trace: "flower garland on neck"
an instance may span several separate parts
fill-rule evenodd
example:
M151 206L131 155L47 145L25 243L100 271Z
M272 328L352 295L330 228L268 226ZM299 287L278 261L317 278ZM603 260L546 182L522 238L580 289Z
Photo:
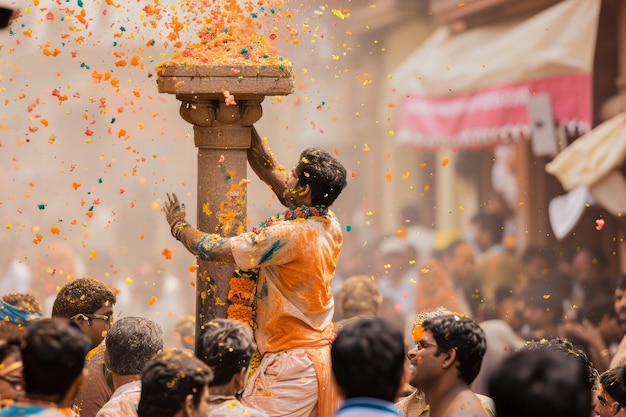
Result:
M259 268L246 271L236 269L229 283L229 290L228 297L229 305L227 313L228 319L236 320L244 324L250 328L253 334L256 327L255 318L256 299L255 295L256 291L256 285L259 274ZM267 228L279 221L305 220L311 217L322 217L327 215L329 210L324 206L316 206L312 207L304 206L291 208L283 213L277 214L260 223L258 227L253 227L252 230L255 234L259 234L263 228ZM249 374L251 376L260 363L261 356L257 350L253 355L251 360Z
M303 219L307 219L310 217L317 217L326 216L328 213L328 208L324 206L307 207L309 206L303 206L291 208L284 212L273 216L263 222L260 223L259 227L253 227L252 230L254 233L259 234L262 228L265 228L270 226L277 221L285 221Z

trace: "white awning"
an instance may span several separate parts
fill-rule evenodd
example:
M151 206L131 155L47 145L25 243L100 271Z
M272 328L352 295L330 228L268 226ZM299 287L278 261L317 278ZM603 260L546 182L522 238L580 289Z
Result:
M400 106L400 117L396 136L399 144L431 148L443 146L470 147L494 145L529 135L531 130L527 106L529 97L538 93L550 93L555 119L560 123L579 132L588 131L591 124L592 88L591 79L599 13L602 0L565 0L527 19L475 28L455 35L446 27L439 28L410 56L393 73L394 86L403 94L404 100Z
M620 171L626 160L626 111L604 122L573 142L562 151L544 168L558 179L567 193L552 200L549 206L550 223L557 239L562 239L572 230L582 215L587 204L597 204L616 216L620 216L626 213L626 180Z
M560 182L565 190L570 192L582 188L589 190L595 201L615 215L620 215L626 213L626 181L620 171L626 160L626 112L623 112L606 121L576 140L557 155L545 168L547 172L555 176Z

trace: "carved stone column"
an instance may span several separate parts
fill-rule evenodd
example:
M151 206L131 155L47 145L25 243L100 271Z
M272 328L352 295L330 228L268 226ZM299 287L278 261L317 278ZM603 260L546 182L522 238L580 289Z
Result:
M158 89L160 93L176 94L177 99L181 101L180 114L183 119L193 125L195 145L198 149L197 212L197 227L204 232L219 234L223 236L233 236L245 231L247 219L246 213L247 201L245 180L247 176L247 151L251 142L251 126L262 117L261 104L265 96L286 95L293 92L293 76L291 67L251 66L201 66L179 65L159 68ZM236 265L205 262L198 259L196 291L196 335L201 329L203 324L212 319L227 317L229 282ZM231 95L235 102L228 102L226 97Z

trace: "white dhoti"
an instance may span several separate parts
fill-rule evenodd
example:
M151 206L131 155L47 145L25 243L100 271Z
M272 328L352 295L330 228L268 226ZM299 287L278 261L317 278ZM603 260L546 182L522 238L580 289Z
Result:
M270 417L332 417L337 406L338 402L331 375L330 350L329 346L317 348L297 348L263 355L260 365L248 381L241 400L242 404L266 413Z

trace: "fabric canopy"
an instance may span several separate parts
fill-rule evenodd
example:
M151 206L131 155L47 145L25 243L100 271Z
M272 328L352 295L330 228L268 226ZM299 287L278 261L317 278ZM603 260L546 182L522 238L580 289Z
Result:
M604 122L573 142L562 151L544 168L558 179L567 193L554 198L549 205L549 216L551 225L556 237L561 239L567 236L581 218L585 208L589 204L599 205L615 216L623 216L626 212L626 179L620 171L626 160L626 111Z
M455 35L446 27L440 27L410 56L392 73L395 86L403 95L396 137L399 144L430 148L443 146L466 147L490 146L509 142L523 136L529 137L531 130L528 114L528 99L537 93L548 93L551 98L554 118L569 129L584 133L590 129L592 115L591 75L601 0L565 0L527 19L475 28Z

